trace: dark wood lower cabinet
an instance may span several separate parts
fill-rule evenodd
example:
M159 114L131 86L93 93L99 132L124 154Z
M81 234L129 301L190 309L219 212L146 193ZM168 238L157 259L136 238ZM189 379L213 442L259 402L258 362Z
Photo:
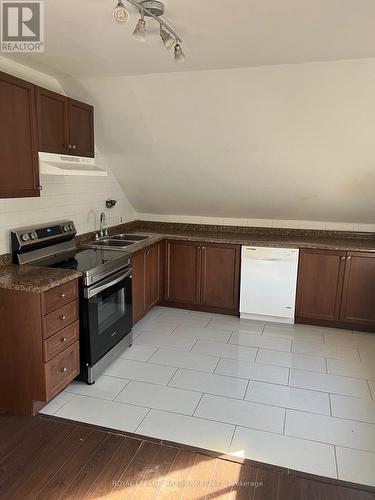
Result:
M184 307L192 309L238 315L239 294L240 256L240 246L220 244L170 240L166 242L165 301L166 305L177 307Z
M163 254L164 242L159 242L145 249L136 252L132 257L133 276L132 281L132 297L133 319L133 324L136 324L150 309L161 301L164 293L163 287L164 252Z
M346 252L340 252L309 249L300 251L297 292L296 314L298 318L305 318L338 321L340 316L340 311L342 288L345 266Z
M344 322L362 325L365 329L367 326L375 328L375 254L369 253L353 253L347 253L343 291L341 313L340 319Z
M300 323L323 325L334 327L373 331L375 330L375 254L371 253L330 251L310 249L302 249L300 253L296 308L296 321Z
M1 336L0 359L0 410L24 414L34 414L59 392L67 386L79 373L79 332L78 309L78 283L75 279L71 284L73 290L70 304L65 303L65 292L69 284L60 285L46 292L30 292L4 289L0 289L0 328ZM68 317L66 313L67 308L74 310L74 314ZM56 319L51 329L49 321L51 315ZM60 297L60 301L51 300L54 294Z
M202 306L222 309L234 313L238 313L239 301L239 286L240 264L240 247L235 245L207 244L203 244L201 252L202 263L201 280L201 290L200 303Z
M161 298L162 261L161 250L161 244L159 243L148 247L144 253L144 263L145 271L144 275L145 283L145 309L148 310L160 302Z
M145 294L144 271L144 250L139 250L141 251L135 253L132 257L132 308L133 324L135 324L144 316L145 312L145 300L144 298Z
M190 305L199 304L200 263L200 244L195 242L175 241L166 241L166 248L165 286L165 298L166 302Z
M235 315L239 315L240 246L179 240L167 240L153 245L133 255L133 322L137 322L155 305L160 303L166 306ZM296 303L296 322L341 328L375 331L375 253L363 252L351 252L309 249L301 249L300 254Z

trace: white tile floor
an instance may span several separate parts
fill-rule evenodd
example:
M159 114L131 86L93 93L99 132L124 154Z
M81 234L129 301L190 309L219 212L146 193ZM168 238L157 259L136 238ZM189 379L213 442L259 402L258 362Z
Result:
M43 413L214 450L312 473L375 486L375 334L370 334L309 326L264 324L227 316L156 307L134 327L134 345L119 356L92 387L75 381L43 409Z

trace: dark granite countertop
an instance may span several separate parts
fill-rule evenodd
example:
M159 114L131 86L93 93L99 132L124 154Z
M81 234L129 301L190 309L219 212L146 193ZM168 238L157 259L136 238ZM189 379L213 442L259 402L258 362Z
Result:
M122 233L132 233L152 235L152 237L125 250L131 254L156 242L165 239L172 239L253 246L303 248L310 248L327 250L350 251L375 252L375 233L371 233L344 231L312 230L232 226L223 226L142 221L133 221L108 228L110 236ZM76 238L78 245L93 242L95 233L87 233Z
M21 266L14 264L7 264L0 266L0 289L7 289L30 292L40 293L80 277L82 274L76 271L33 266Z
M300 248L309 248L327 250L362 252L375 252L375 233L364 233L337 231L306 230L225 226L216 226L172 223L160 223L144 221L132 221L132 222L110 227L109 234L132 233L151 235L149 239L137 243L124 251L130 254L164 239L174 239L200 242L234 244L252 246ZM77 271L28 266L20 267L9 263L10 255L0 256L0 288L37 292L44 291L81 276ZM94 233L87 233L76 238L78 245L88 243L94 239Z
M130 255L163 239L173 239L199 242L233 244L249 246L256 246L281 248L281 247L302 249L303 248L309 248L327 250L346 251L375 252L375 239L369 238L362 239L355 237L351 238L329 237L322 236L314 237L310 235L282 234L266 234L231 232L174 230L162 231L148 230L144 228L138 230L130 230L129 233L153 235L148 239L137 243L130 248L125 249ZM122 231L111 229L110 234L115 234ZM85 243L90 243L86 239Z
M277 235L273 236L269 235L231 233L204 232L185 232L175 231L166 233L153 233L153 237L134 248L135 251L143 246L148 246L153 243L162 239L175 239L193 241L201 241L215 243L235 244L249 246L276 247L305 248L324 249L328 250L349 251L375 252L375 240L369 240L338 238L313 238L293 237L290 235Z

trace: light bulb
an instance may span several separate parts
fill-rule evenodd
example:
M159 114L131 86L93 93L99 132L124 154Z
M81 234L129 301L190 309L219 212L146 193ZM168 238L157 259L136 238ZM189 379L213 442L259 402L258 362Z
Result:
M137 41L144 42L146 41L146 24L144 20L145 19L139 19L137 24L136 27L133 32L133 36Z
M175 48L175 61L179 63L184 63L185 61L185 56L179 43L176 43Z
M122 1L123 0L119 0L113 12L113 16L116 21L120 23L126 23L129 19L129 13L125 7Z
M169 50L170 49L174 46L176 42L174 38L166 31L162 29L160 31L160 35L164 44L165 48Z

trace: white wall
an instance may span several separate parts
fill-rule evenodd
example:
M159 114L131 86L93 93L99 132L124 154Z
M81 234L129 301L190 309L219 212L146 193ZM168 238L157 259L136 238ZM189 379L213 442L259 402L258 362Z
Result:
M104 156L97 150L97 159L100 166L108 171L108 177L80 177L41 175L41 181L42 189L40 198L0 199L0 255L9 252L9 230L17 227L65 219L74 220L79 234L91 231L98 228L100 212L104 211L107 215L107 219L110 225L118 224L121 217L124 222L135 219L135 212L124 192L109 168ZM46 75L27 68L0 57L0 70L11 74L58 92L63 93L62 88L56 80ZM107 198L117 199L116 207L109 210L105 208L105 202Z
M130 77L96 78L64 82L66 88L93 101L99 117L97 131L98 143L121 185L126 189L130 200L138 212L167 218L182 217L236 218L250 220L264 219L268 221L298 221L291 224L324 226L334 223L341 227L357 227L363 223L372 228L375 220L375 59L342 61L147 75Z

